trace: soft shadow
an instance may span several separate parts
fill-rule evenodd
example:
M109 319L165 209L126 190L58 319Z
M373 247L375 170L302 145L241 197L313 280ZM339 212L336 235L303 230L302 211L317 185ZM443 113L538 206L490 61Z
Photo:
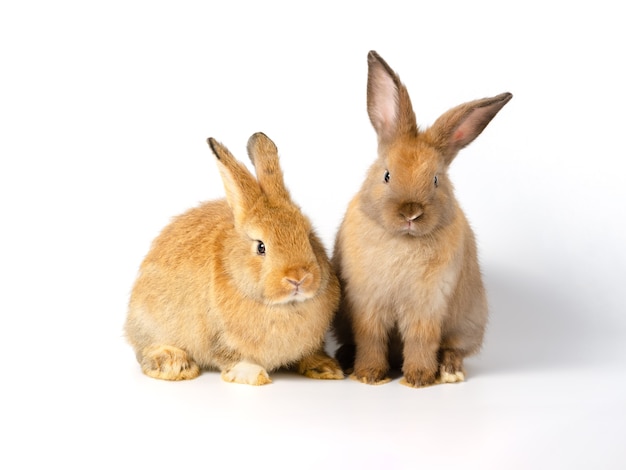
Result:
M477 357L469 359L467 364L471 375L488 374L497 372L578 367L582 364L595 363L600 359L593 340L598 337L598 318L593 316L588 310L589 301L582 292L577 292L561 278L549 283L524 277L512 271L487 268L484 274L490 305L490 318L483 349Z

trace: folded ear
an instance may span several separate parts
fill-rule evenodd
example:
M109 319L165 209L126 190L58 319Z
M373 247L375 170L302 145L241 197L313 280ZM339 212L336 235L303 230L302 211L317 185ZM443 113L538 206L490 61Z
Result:
M224 186L226 194L226 199L234 214L236 223L243 222L245 215L259 198L261 193L258 183L254 177L242 163L235 159L228 149L214 139L210 137L207 141L213 152L217 158L218 167Z
M279 164L279 160L277 148L273 141L264 134L259 132L252 135L248 141L247 148L250 159L254 165L257 176L258 182L262 191L270 198L274 198L282 200L291 198L285 186L282 171Z
M367 107L370 120L378 135L380 142L388 141L400 134L417 132L417 124L407 89L401 82L397 75L382 58L374 51L369 51L368 58Z
M451 162L459 150L471 143L485 128L493 118L512 97L512 93L503 93L495 97L477 100L460 105L448 111L438 118L432 126L427 130L426 134L436 147L441 150L447 163Z

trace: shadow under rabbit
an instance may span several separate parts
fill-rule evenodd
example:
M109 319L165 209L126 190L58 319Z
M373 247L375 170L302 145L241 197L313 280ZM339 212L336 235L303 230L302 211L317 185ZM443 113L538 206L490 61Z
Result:
M474 374L490 374L495 372L578 367L600 359L595 348L598 325L594 324L595 319L587 310L586 302L581 293L567 287L562 278L558 282L546 283L539 279L531 279L518 273L487 267L484 274L490 305L490 316L482 352L471 360L470 372Z

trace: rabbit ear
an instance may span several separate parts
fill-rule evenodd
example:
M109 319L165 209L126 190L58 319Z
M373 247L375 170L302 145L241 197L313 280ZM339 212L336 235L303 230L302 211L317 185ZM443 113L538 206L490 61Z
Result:
M255 167L258 181L262 191L270 198L274 198L282 200L290 199L289 193L284 183L283 176L279 163L278 151L276 146L272 140L268 138L265 134L259 132L252 135L248 141L247 148L250 159Z
M214 139L210 137L207 141L213 152L217 158L218 166L225 190L228 203L234 213L236 222L242 221L248 210L253 206L260 196L261 192L257 181L247 168L232 155L228 149Z
M411 102L406 88L395 73L383 59L374 51L369 51L368 58L367 107L370 120L378 135L380 141L388 141L399 135L407 133L417 133L417 126Z
M458 151L472 142L485 128L500 110L512 97L512 93L503 93L495 97L482 99L466 103L449 110L440 117L436 121L427 132L430 138L443 153L448 165L456 155Z

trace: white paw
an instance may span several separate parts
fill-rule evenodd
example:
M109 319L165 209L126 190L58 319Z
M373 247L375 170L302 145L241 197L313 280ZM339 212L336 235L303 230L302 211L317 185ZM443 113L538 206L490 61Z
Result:
M262 385L272 383L267 372L262 366L252 363L244 361L241 361L231 368L226 370L222 371L221 376L224 381L231 382L253 385Z
M447 372L441 368L440 371L440 376L439 381L442 383L453 383L462 382L466 379L463 371L457 371L453 373Z

